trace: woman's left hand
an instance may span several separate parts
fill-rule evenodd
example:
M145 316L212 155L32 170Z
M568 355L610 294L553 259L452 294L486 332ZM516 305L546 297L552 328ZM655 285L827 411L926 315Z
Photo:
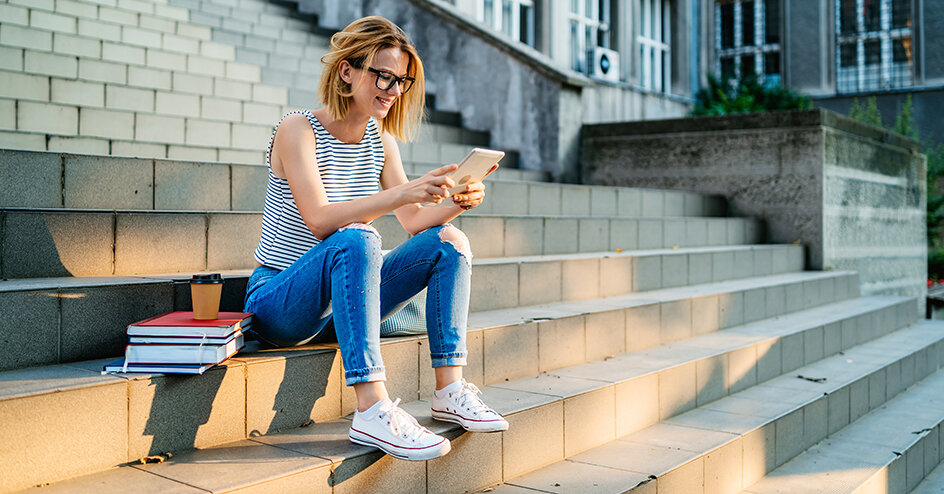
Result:
M452 195L452 199L455 205L458 206L464 210L468 210L478 206L483 202L485 194L485 185L481 182L475 182L466 185L466 190Z

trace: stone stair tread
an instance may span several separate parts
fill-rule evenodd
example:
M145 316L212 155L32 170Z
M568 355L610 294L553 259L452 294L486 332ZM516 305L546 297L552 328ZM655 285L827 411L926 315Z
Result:
M556 492L568 492L568 486L583 486L582 492L592 481L596 492L622 492L636 486L647 487L647 480L686 468L692 460L717 450L745 435L746 431L730 432L716 416L720 413L707 413L702 409L695 409L535 471L506 481L507 485ZM188 452L159 464L123 467L119 469L134 468L211 491L244 487L287 476L305 475L309 478L327 479L331 469L364 457L367 465L380 459L377 451L347 442L348 418L340 418L321 423ZM943 339L942 324L918 324L828 358L837 369L846 364L847 357L856 356L873 348L894 349L872 363L871 368L880 368L907 355L915 346L927 346ZM485 398L497 411L506 415L563 399L572 393L591 390L597 383L577 384L578 379L563 379L549 392L538 385L529 390L511 389L508 384L481 387ZM456 425L435 422L429 417L428 400L417 400L403 405L406 410L416 415L420 423L434 431L455 438L459 432ZM776 402L780 410L778 416L784 416L812 398L785 397ZM759 427L774 420L738 414ZM117 474L113 470L88 477L83 480L97 479L103 482ZM782 392L774 380L754 387ZM532 376L514 382L536 381L546 376ZM60 484L64 487L77 480L69 480ZM723 400L740 397L741 392Z
M619 252L611 251L585 252L561 254L550 254L526 256L518 256L481 259L474 259L472 263L485 265L492 264L502 264L508 262L518 263L559 261L589 259L603 257L635 257L669 255L679 255L737 251L770 250L793 246L792 244L755 244L751 245L735 245L700 247L690 247L628 250Z
M194 274L206 272L206 270L196 271L117 276L58 277L15 279L0 281L0 292L43 290L63 288L75 288L105 286L142 284L158 282L169 282L189 279ZM213 270L221 274L224 278L235 277L248 277L252 270L247 269L243 270Z
M745 488L744 493L763 494L782 492L809 493L853 492L861 488L868 491L867 487L888 488L890 492L904 492L917 485L913 493L923 492L918 480L924 478L928 487L939 481L931 469L940 460L939 456L928 462L923 454L929 449L938 453L940 444L940 425L944 420L944 399L939 391L944 385L944 370L938 370L877 409L870 412L768 474L758 482ZM909 454L912 448L921 448L920 441L926 437L936 443L914 456ZM895 474L889 469L886 479L882 471L900 459L904 459ZM892 480L900 481L900 485L887 485ZM926 492L940 492L941 484L937 488ZM936 430L937 437L927 435ZM921 462L912 466L911 461Z
M489 258L472 258L473 265L503 265L608 258L628 258L649 256L684 255L695 253L707 253L741 251L772 250L784 247L791 247L791 244L759 244L757 245L743 245L662 249L627 250L620 252L605 251L527 256L513 256ZM0 292L35 290L151 283L158 281L167 281L184 280L197 273L207 272L207 270L188 271L161 273L150 273L134 275L32 278L4 280L0 282ZM225 277L248 277L252 269L235 269L233 270L212 270L220 273Z
M940 342L944 337L944 323L923 321L817 362L710 403L667 419L657 424L572 456L548 466L506 481L503 485L552 492L568 492L569 473L578 470L566 463L582 463L618 471L595 470L608 477L592 479L601 486L611 482L622 486L614 489L602 489L598 492L624 492L631 489L612 479L629 473L640 476L639 492L655 492L656 486L645 481L660 479L668 473L685 470L695 459L719 452L725 445L793 412L800 407L836 390L850 385L858 377L897 361L915 351ZM795 374L813 373L828 369L834 381L817 383L796 379ZM780 489L758 490L758 494L778 492L808 492L792 489L795 485L813 486L822 485L803 478L795 484L779 485ZM870 412L877 416L891 406L915 407L905 396ZM932 392L944 383L944 369L931 377L925 386ZM842 370L860 358L868 362L867 366L851 373ZM771 409L764 416L754 415L759 408L742 406L753 402ZM697 472L697 486L703 486L705 472ZM684 492L660 485L659 492ZM843 487L843 482L833 482L827 487ZM942 416L941 407L928 407L937 409L936 415ZM584 487L588 479L582 479L577 485ZM842 431L825 441L841 436ZM810 492L835 492L825 489ZM809 392L799 392L798 388L806 388ZM867 426L862 434L868 435ZM937 396L935 402L944 401Z
M547 304L511 309L470 313L469 330L481 330L517 324L536 318L551 319L607 311L627 307L634 302L649 303L679 299L691 295L692 287L681 287L631 295L552 304ZM147 379L154 374L138 373L134 374L101 376L100 370L115 357L70 363L13 370L0 372L0 399L113 382L117 379ZM892 304L899 299L892 297L866 297L838 302L826 306L723 330L704 337L694 337L698 342L694 347L709 348L713 351L721 351L718 345L711 345L710 338L727 344L731 343L728 333L751 332L751 328L769 326L775 324L784 328L797 328L796 318L808 318L807 313L840 319L850 311ZM597 373L596 379L612 382L641 374L633 373L620 377L603 378L600 369L611 368L636 370L644 369L644 360L666 363L665 358L684 356L676 349L683 342L666 344L664 351L650 350L629 354L602 362L592 362L569 367L571 374ZM763 281L768 285L800 280L805 281L841 276L844 272L806 272L706 284L704 289L719 293L761 286ZM337 348L337 344L313 344L301 347L250 352L251 348L233 357L230 362L240 362L278 359ZM156 275L152 278L115 277L122 281L135 282L170 281L190 278L190 273L174 273L165 277ZM64 285L70 287L107 282L96 277L83 278L58 278L52 280L75 281L76 285ZM0 290L7 284L32 286L31 282L43 280L16 280L0 282ZM383 338L382 343L400 341L408 337ZM223 272L224 277L233 274L248 275L248 271ZM750 341L757 341L761 336L750 335ZM556 375L564 375L564 370L551 371ZM762 330L756 330L752 333L762 334ZM742 337L740 342L750 342ZM649 369L641 373L653 372Z

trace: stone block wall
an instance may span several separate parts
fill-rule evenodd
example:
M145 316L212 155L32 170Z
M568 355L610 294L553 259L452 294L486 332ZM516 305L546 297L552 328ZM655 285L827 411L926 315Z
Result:
M919 296L923 313L927 266L926 225L926 160L917 142L824 110L715 117L707 117L585 126L582 138L582 172L584 183L678 189L725 195L729 200L730 215L758 217L765 220L767 242L804 244L807 248L807 266L812 269L850 269L859 271L864 293Z

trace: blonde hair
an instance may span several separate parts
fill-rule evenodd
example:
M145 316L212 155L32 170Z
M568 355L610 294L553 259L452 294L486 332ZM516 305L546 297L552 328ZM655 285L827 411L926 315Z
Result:
M401 29L389 20L377 15L358 19L331 37L329 52L320 59L324 65L319 85L320 98L334 119L343 119L349 111L352 96L359 85L371 79L372 74L366 74L353 86L342 79L339 72L339 64L345 60L356 68L369 68L378 51L389 48L399 48L408 55L407 75L416 80L410 91L397 99L381 123L383 129L400 140L408 140L417 134L422 117L425 101L424 72L422 63L415 48Z

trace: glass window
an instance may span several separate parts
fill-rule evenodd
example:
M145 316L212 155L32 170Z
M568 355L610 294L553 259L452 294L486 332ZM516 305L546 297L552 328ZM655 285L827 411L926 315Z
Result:
M912 13L910 0L841 0L836 4L838 61L837 66L837 90L841 93L865 92L907 87L913 84L914 61L912 55Z
M735 36L734 23L734 3L728 3L720 5L721 33L721 48L732 48L735 46L734 41Z
M742 33L742 42L743 46L754 46L755 21L754 17L755 11L753 1L745 1L741 3Z
M587 72L590 66L590 59L593 55L593 49L597 47L610 48L610 35L611 35L609 19L610 11L610 0L571 0L571 7L568 17L571 35L571 67L575 70L582 72Z
M640 55L638 71L640 75L640 81L644 88L656 92L669 92L671 79L670 22L671 4L669 0L637 0L637 11L640 21L638 27L636 41L639 47Z
M509 37L532 46L535 44L534 0L477 0L476 6L478 20L489 27Z
M780 0L765 0L764 11L765 15L764 24L764 42L767 44L778 44L780 39Z
M752 74L768 82L779 82L780 66L780 0L717 0L715 4L716 22L716 45L720 48L716 51L717 59L715 73L723 79ZM767 75L776 76L767 80Z

